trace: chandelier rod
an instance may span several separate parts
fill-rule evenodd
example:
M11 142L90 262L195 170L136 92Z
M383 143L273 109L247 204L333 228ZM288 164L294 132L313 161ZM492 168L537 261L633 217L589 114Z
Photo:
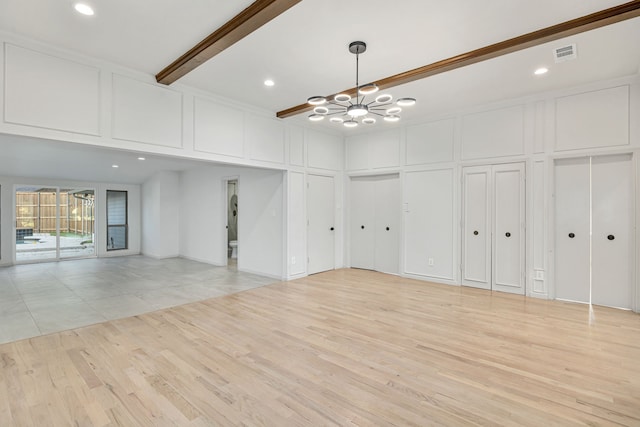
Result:
M359 47L356 51L356 100L356 104L360 104L359 95Z

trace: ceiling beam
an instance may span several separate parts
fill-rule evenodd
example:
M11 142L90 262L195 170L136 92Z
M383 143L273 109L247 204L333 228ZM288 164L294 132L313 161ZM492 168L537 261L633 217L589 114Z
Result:
M302 0L257 0L233 18L227 22L156 75L156 81L162 84L169 85L221 52L270 21ZM174 31L179 30L174 27Z
M526 34L433 63L372 82L379 86L382 90L411 82L497 57L566 37L640 16L640 0L635 0L630 2ZM314 107L305 103L277 112L277 118L286 118L309 111ZM327 96L328 100L340 93L345 93L352 96L356 95L357 88L355 87Z

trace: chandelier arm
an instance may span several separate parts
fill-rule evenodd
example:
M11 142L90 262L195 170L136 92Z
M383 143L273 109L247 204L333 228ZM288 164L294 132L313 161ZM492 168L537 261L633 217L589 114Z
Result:
M370 110L369 109L369 113L372 114L382 117L384 117L387 115L378 113L376 111Z
M349 104L336 102L329 102L330 105L332 105L343 108L347 108L351 105L353 105L353 104L349 102Z
M385 103L382 103L375 105L372 106L372 108L376 108L383 107L391 105L393 105L393 102L389 102ZM373 101L366 105L368 106L376 102L375 100Z

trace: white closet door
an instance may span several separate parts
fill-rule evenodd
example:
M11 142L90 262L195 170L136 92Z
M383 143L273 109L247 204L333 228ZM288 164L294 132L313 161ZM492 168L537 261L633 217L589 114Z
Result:
M491 216L489 200L490 194L491 166L480 166L478 167L468 167L463 169L464 196L463 203L463 271L462 284L485 289L491 289L491 234L490 220Z
M399 235L401 204L400 183L399 176L395 175L393 176L386 176L375 181L375 270L386 273L395 274L399 274Z
M352 178L350 189L350 241L351 267L373 270L375 268L374 257L375 244L374 237L375 225L374 218L375 182L370 177L364 178Z
M633 235L633 192L630 155L593 157L591 166L592 200L592 304L623 308L631 308L632 301Z
M324 271L335 269L335 234L334 181L333 177L322 176L318 175L308 175L307 180L308 185L307 198L308 238L308 274L312 274Z
M590 236L589 216L590 218L589 158L558 160L555 165L555 278L556 299L584 302L589 303L590 258L589 254Z
M525 288L524 278L525 264L525 200L524 163L493 165L493 220L492 289L505 292L524 294Z

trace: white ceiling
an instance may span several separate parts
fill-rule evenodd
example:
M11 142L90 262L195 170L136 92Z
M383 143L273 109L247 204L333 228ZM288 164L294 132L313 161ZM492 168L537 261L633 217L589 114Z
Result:
M369 50L360 57L360 83L379 79L620 4L626 1L598 0L450 0L445 2L440 0L304 0L278 17L181 79L179 83L262 108L273 113L303 103L310 95L327 95L355 86L355 57L348 52L347 45L354 40L366 41ZM73 0L0 0L0 30L16 34L154 75L186 51L250 4L251 0L193 0L186 2L171 0L86 0L97 11L94 17L83 17L73 10ZM607 79L637 74L640 70L640 17L394 88L387 91L396 97L411 96L418 98L418 104L402 113L405 122L462 108ZM552 49L567 43L577 43L578 60L554 64ZM543 77L533 77L534 68L545 65L551 70ZM284 120L299 123L307 120L304 114ZM277 85L269 89L262 84L267 77L273 79ZM388 124L376 124L381 129Z
M185 159L97 147L68 142L52 141L26 137L0 134L2 148L0 158L0 176L43 178L42 184L47 184L46 179L135 184L141 184L159 171L173 171L177 172L195 169L215 163ZM137 160L141 155L145 160ZM112 165L119 165L113 169Z

